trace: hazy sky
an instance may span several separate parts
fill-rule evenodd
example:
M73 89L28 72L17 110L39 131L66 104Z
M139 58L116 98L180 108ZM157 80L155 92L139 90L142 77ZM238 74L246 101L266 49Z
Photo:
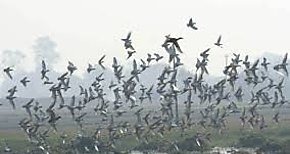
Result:
M132 31L132 36L133 44L137 51L136 58L145 57L147 53L158 52L162 54L167 54L161 47L166 34L170 34L177 37L184 37L180 44L185 53L181 56L188 67L193 67L196 61L197 54L209 47L212 47L210 58L210 72L216 74L224 65L224 54L234 52L251 55L257 57L265 52L272 52L281 55L290 50L290 0L187 0L146 0L142 1L138 0L46 0L0 0L0 53L8 49L20 51L27 55L21 66L26 66L26 70L30 71L34 68L33 61L33 46L37 38L43 36L48 36L57 43L57 50L60 55L60 62L55 68L59 70L64 70L68 60L70 60L80 67L86 68L88 62L95 63L103 54L107 54L106 65L111 65L112 60L111 56L117 56L123 59L127 56L120 39L126 36L129 31ZM196 23L199 31L193 31L185 26L191 16ZM223 35L222 42L225 48L221 49L212 46L219 35Z

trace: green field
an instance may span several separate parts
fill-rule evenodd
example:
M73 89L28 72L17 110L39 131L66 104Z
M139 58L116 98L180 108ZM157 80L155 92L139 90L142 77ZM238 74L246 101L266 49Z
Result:
M214 147L225 147L248 148L266 150L274 150L281 153L289 151L290 139L290 121L288 118L288 108L281 110L281 120L279 125L271 121L272 114L272 110L263 109L267 126L265 129L261 130L256 126L253 130L247 125L242 129L239 120L239 114L233 115L227 118L227 125L221 134L216 130L212 128L206 129L206 130L198 125L194 125L190 128L187 128L183 133L179 128L175 128L170 131L166 131L162 138L161 136L150 134L147 141L141 140L137 141L135 135L127 135L122 137L116 141L114 151L121 152L126 152L134 150L143 151L156 151L170 153L185 153L190 151L201 152L209 152ZM3 152L4 144L4 140L8 143L15 153L22 153L29 149L35 149L36 145L29 143L23 131L18 128L17 123L18 123L17 118L23 117L23 113L19 113L14 120L8 119L5 126L2 122L1 124L0 135L0 148ZM76 134L78 130L74 123L70 122L69 116L65 112L63 117L64 117L58 127L59 129L59 134L51 132L48 141L51 147L52 153L65 153L66 150L71 148L61 144L62 140L60 137L60 132L65 132L68 136L68 141L76 140ZM84 138L89 138L89 137L98 125L95 117L91 115L85 121L85 133ZM196 134L197 132L202 133L210 133L210 141L205 141L202 147L197 146L196 142L192 139ZM135 119L128 115L122 118L135 122ZM180 148L179 151L173 148L173 141ZM108 136L105 135L103 137L105 141ZM5 119L2 112L2 121ZM60 148L59 145L63 145Z

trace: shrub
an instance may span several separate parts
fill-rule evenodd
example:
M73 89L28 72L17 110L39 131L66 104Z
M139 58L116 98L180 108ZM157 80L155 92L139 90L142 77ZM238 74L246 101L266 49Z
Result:
M243 137L242 136L239 140L239 144L237 145L240 145L242 147L252 148L263 147L264 144L265 146L266 142L266 138L264 136L257 134L250 134L248 135L247 135Z

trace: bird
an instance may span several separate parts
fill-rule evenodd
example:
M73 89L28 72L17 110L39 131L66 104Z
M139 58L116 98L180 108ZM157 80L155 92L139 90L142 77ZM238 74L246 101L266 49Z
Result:
M14 96L8 95L10 96L6 96L6 98L9 102L11 105L14 111L16 108L14 100L16 97Z
M132 78L136 78L136 79L139 83L139 79L138 74L140 74L140 72L137 67L137 63L135 59L133 61L133 70L131 72Z
M64 73L56 79L60 81L63 82L67 79L67 76L69 72L66 72Z
M56 123L60 118L61 120L61 116L56 115L55 111L53 109L49 108L45 111L48 113L49 117L48 121L47 121L51 127L52 127L55 132L57 132Z
M54 83L50 81L49 81L44 81L43 84L46 85L50 85Z
M200 54L201 57L203 57L203 59L208 60L208 56L209 56L208 52L209 52L211 48L209 48L207 49L201 53Z
M156 62L157 62L163 58L164 57L158 54L159 53L154 53L155 58Z
M283 62L274 66L274 70L279 71L280 69L284 70L284 71L288 77L289 73L288 75L287 64L288 66L287 60L288 54L287 52L284 56L283 60L281 61Z
M200 73L201 77L202 77L204 73L209 74L207 68L206 69L207 63L207 62L204 58L201 62L197 57L197 62L195 66L196 66L196 73L200 68L201 70L201 75Z
M151 104L152 102L152 96L150 96L154 93L152 91L154 86L155 85L151 85L150 87L146 92L146 94L150 102Z
M10 67L8 67L3 70L10 79L12 80L13 78L11 74L11 72L14 70Z
M133 46L132 47L132 42L130 38L131 37L131 33L133 32L130 32L126 35L128 36L124 39L122 39L120 40L124 41L124 45L125 49L128 49L135 50Z
M29 100L29 102L22 106L22 108L26 108L25 109L28 114L31 120L32 118L31 108L33 107L32 103L34 102L34 98L33 98Z
M112 66L114 70L115 73L118 69L118 68L122 67L118 64L117 58L115 57L113 57L113 62Z
M148 65L149 65L152 60L155 60L154 56L153 58L152 56L149 52L147 55L147 60L146 58Z
M179 58L177 55L176 60L174 64L174 68L176 68L184 64L182 63L180 58Z
M194 30L198 30L198 28L194 26L196 25L195 21L194 23L191 17L188 23L187 22L187 27L192 28Z
M218 38L217 42L213 44L215 45L222 48L223 43L222 45L221 43L221 39L222 37L221 34Z
M100 67L101 65L101 67L104 71L105 69L104 65L103 67L104 59L106 56L107 55L103 55L99 60L98 63Z
M18 90L17 91L17 86L16 86L12 87L12 88L8 90L8 94L9 93L7 97L6 95L6 98L9 102L14 110L16 109L15 102L14 101L15 97L16 99L15 94Z
M46 64L44 60L42 60L42 64L41 77L42 81L45 77L46 80L50 80L49 79L46 75L46 73L47 73L51 70L47 69L47 68Z
M112 88L117 86L117 83L116 85L112 79L108 87L110 88L108 89L112 89Z
M279 124L279 112L276 112L273 116L273 118L272 118L275 123L278 124Z
M165 44L171 43L175 46L180 53L183 53L178 42L179 40L183 39L183 37L175 38L173 38L169 36L167 36L165 41L163 45L161 46L167 45Z
M74 120L80 128L82 131L83 129L83 123L82 125L83 118L87 115L86 111L85 113L82 113L82 114L75 118L74 119Z
M24 77L24 78L20 80L20 81L24 87L26 87L28 82L32 82L30 80L29 81L27 77Z
M281 95L283 95L283 91L282 90L284 87L283 83L284 85L284 78L282 78L282 80L275 86L275 90L276 88L280 94Z
M242 113L242 115L240 117L242 127L244 128L245 123L247 118L246 114L246 110L244 106Z
M127 55L127 60L131 57L132 57L133 54L137 52L135 50L133 51L128 51L130 50L127 51L128 57Z
M146 63L143 59L139 59L141 60L140 68L141 66L141 71L145 71L148 67L149 69L149 65L147 64Z
M268 70L268 65L271 63L267 62L267 58L263 57L263 62L261 64L264 68L267 72Z
M12 151L11 147L10 147L6 141L4 139L4 145L5 143L4 148L4 152L7 153L11 153Z
M243 63L244 64L246 68L250 68L250 62L248 60L249 56L247 55L246 55L244 60Z
M68 61L68 65L67 68L70 73L71 76L75 70L76 72L77 68L72 62Z
M90 64L88 64L87 72L90 73L92 71L93 71L97 69L95 68Z

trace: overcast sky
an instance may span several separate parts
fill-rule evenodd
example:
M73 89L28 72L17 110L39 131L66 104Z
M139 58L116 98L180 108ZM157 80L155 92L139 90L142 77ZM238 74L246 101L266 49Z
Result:
M281 55L290 50L290 0L214 0L166 0L146 0L142 1L136 0L57 0L0 0L0 53L8 49L14 50L18 50L26 55L21 67L26 66L26 70L30 71L34 69L33 54L33 46L37 38L43 36L48 36L57 43L57 50L60 56L60 62L56 65L56 69L63 70L67 64L67 60L73 61L77 66L85 68L88 62L95 63L103 54L107 54L106 65L110 66L112 61L111 56L118 56L125 60L126 54L121 39L126 36L129 31L132 31L132 36L133 44L137 51L136 58L145 57L147 53L158 52L162 54L167 54L161 47L166 34L170 34L174 37L185 37L179 42L184 53L182 57L188 68L193 67L196 61L197 54L209 47L212 47L210 58L210 72L215 75L224 65L224 54L235 52L243 54L249 54L254 57L258 57L265 52L272 52ZM191 16L196 23L199 31L193 31L185 26ZM223 49L212 46L220 34L222 37Z

